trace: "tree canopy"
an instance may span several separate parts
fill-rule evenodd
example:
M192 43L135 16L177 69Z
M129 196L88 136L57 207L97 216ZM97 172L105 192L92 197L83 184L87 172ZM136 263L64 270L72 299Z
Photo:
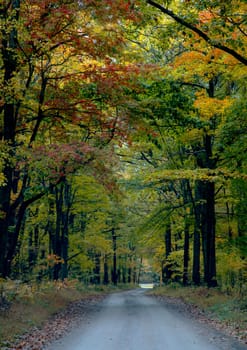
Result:
M237 289L241 293L246 283L247 230L246 139L246 2L241 0L227 1L123 1L43 1L14 0L2 2L0 6L1 35L0 60L0 136L0 277L30 280L77 278L86 283L130 283L150 279L166 283L171 281L197 284L206 283L210 288L218 285L225 290Z

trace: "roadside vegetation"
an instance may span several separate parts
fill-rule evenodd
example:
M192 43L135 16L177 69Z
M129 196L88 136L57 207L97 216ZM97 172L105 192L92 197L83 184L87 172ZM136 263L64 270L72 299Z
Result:
M8 281L1 284L0 326L0 337L2 346L6 345L18 339L19 336L29 331L33 327L40 327L54 314L64 309L72 302L74 302L84 298L94 298L98 294L92 287L90 290L79 288L79 284L69 284L67 287L65 283L60 282L56 283L52 282L39 285L24 284L19 281Z
M13 344L19 344L20 349L25 348L29 341L39 344L46 343L59 337L73 327L75 321L84 322L88 305L95 305L110 293L140 287L133 284L107 285L86 285L76 280L67 281L49 282L29 284L18 281L1 281L0 314L0 347L4 349L12 348ZM167 305L196 318L200 322L206 323L236 338L242 342L247 344L247 297L223 292L218 288L212 288L193 286L185 287L177 283L171 283L162 287L157 286L152 290L147 290L148 294L154 296ZM32 336L33 331L41 330L38 335Z
M6 281L0 283L0 345L1 349L7 348L16 342L20 341L24 335L29 333L38 328L42 329L44 325L51 322L56 315L58 319L50 331L51 335L44 334L44 341L47 337L57 333L59 334L65 331L65 326L68 331L71 328L70 323L72 323L74 318L83 318L86 308L91 304L95 304L110 293L134 287L129 285L111 286L87 286L75 280L67 281L49 282L29 284L18 281ZM69 320L66 321L68 308L71 308L69 315ZM80 307L79 314L77 308Z
M230 335L235 337L243 343L247 344L247 297L234 294L224 293L217 288L197 287L190 286L184 287L174 283L166 286L158 287L148 293L155 296L159 299L172 304L179 309L177 310L185 308L184 311L189 315L194 315L198 321L205 322L218 329Z

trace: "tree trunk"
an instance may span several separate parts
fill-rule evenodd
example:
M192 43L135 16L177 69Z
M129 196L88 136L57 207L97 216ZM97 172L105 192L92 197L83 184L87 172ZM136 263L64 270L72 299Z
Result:
M215 215L215 186L214 182L206 181L198 181L200 196L200 203L201 201L200 210L201 227L202 239L202 246L204 262L204 281L207 283L208 287L214 287L217 285L216 276L216 263L215 240L215 226L216 222ZM197 159L197 163L203 168L215 169L216 162L213 158L212 149L212 145L213 141L211 135L205 134L203 141L204 146L204 150L201 154ZM211 86L209 94L211 98L213 93L211 90L212 88Z
M100 253L95 253L94 262L95 262L94 273L94 284L99 285L100 283L100 255L101 257Z
M69 233L69 217L71 205L72 198L70 192L70 186L65 177L60 185L55 188L56 220L55 232L51 232L51 245L52 253L54 256L53 279L56 280L60 278L67 278L68 274L67 261L68 261Z
M183 285L187 285L189 280L188 272L189 264L189 247L190 241L189 243L190 235L190 221L191 203L193 203L193 197L191 188L190 183L190 181L186 179L181 180L181 185L183 196L183 203L185 208L184 213L184 246L183 267Z
M216 262L215 239L215 227L216 223L215 212L215 187L214 182L210 182L210 178L206 181L196 181L195 192L197 192L197 196L195 208L195 237L197 246L197 253L199 246L199 227L201 230L202 245L204 265L204 281L207 283L208 287L214 287L217 285L216 276ZM201 169L215 169L217 161L217 159L213 157L213 138L212 133L214 127L213 125L209 133L205 129L202 143L196 151L195 153L197 164ZM214 99L215 86L217 82L217 77L213 77L209 82L209 85L207 91L209 97Z
M122 283L124 283L125 284L127 280L126 275L127 275L127 271L126 266L125 264L122 268Z
M58 280L60 276L61 264L61 260L60 262L61 256L61 250L62 252L61 245L61 235L60 237L61 232L62 218L63 198L63 189L62 184L57 188L55 188L55 192L56 200L55 205L56 203L56 222L55 231L53 235L52 244L52 252L54 256L53 277L54 280Z
M29 234L28 247L29 247L28 252L28 264L30 272L30 274L32 270L36 264L38 256L39 242L39 229L38 225L35 225L33 230L30 230Z
M108 258L106 254L104 257L104 271L103 284L107 285L108 283L109 285L109 279L108 264Z
M213 182L205 182L201 183L203 195L203 200L201 218L202 241L202 245L204 266L204 281L207 283L208 287L213 287L217 286L216 275L216 266L215 243L215 208L214 199L215 187Z
M162 274L163 282L168 282L171 278L172 274L171 267L167 262L167 258L168 258L172 250L171 241L171 226L170 219L168 219L168 221L166 224L166 228L165 235L164 240L165 238L165 255L166 261Z
M112 283L115 285L117 285L118 278L117 273L117 238L114 227L113 229L112 227L112 235L113 253L113 259L112 276Z
M63 203L62 218L62 222L61 243L61 257L63 261L62 266L61 277L63 280L68 277L68 268L67 263L68 259L69 237L69 217L71 205L70 185L66 179L64 180L63 189L64 191L63 196L64 198Z
M187 285L188 283L188 275L189 257L189 227L190 227L188 218L186 216L185 219L184 236L184 251L183 268L183 285Z
M200 253L201 245L200 232L201 228L200 213L201 200L200 191L200 181L196 181L195 184L195 190L194 211L194 230L193 251L193 263L192 276L192 280L195 285L200 285Z
M5 177L5 185L0 187L0 269L0 277L6 278L10 273L10 267L11 261L9 261L9 240L11 237L11 232L9 232L9 227L11 223L11 211L10 204L11 192L13 184L14 169L6 159L4 166L3 173ZM12 86L12 80L18 68L17 49L17 31L14 24L13 27L9 32L9 28L2 28L1 53L3 61L4 86ZM5 100L3 108L3 131L1 137L3 141L5 141L9 148L9 154L10 158L14 156L15 144L15 137L17 104L11 92L5 91L4 100ZM0 20L4 23L12 19L14 23L18 21L19 16L20 0L13 0L9 2L10 15L8 11L3 9L0 13Z

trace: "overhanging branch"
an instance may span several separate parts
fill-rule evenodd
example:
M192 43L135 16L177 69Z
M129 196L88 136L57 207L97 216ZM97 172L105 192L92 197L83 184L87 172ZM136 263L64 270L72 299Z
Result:
M156 8L166 15L167 15L172 18L178 23L189 29L200 36L203 39L211 46L216 48L229 54L240 62L245 65L247 65L247 59L236 51L230 48L215 41L211 38L204 32L192 24L180 17L172 11L159 4L152 0L147 0L147 3L152 6Z

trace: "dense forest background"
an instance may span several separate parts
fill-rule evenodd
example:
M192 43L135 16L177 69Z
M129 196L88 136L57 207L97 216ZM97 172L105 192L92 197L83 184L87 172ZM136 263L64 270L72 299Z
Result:
M224 291L242 293L246 292L247 272L247 154L247 85L247 5L245 0L221 1L168 1L94 0L76 1L2 0L0 6L1 33L0 58L1 69L0 76L0 277L26 281L37 280L76 278L85 283L136 283L140 281L177 282L213 287L218 286Z

